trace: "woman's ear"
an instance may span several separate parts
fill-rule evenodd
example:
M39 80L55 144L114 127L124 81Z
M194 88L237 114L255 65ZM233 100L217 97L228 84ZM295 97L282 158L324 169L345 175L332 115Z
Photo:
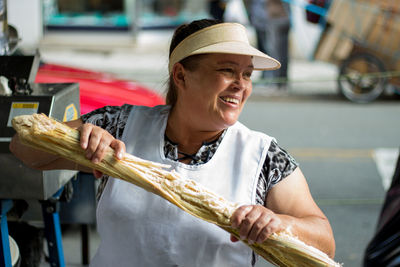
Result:
M182 64L178 62L173 66L172 73L173 73L172 75L174 82L178 89L179 88L184 88L185 86L185 70Z

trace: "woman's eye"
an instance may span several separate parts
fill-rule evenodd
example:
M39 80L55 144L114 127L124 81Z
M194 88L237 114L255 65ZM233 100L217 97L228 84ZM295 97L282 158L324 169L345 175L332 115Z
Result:
M242 75L246 78L251 78L252 74L252 72L246 72Z
M233 73L233 69L225 68L223 69L219 69L219 71L229 73Z

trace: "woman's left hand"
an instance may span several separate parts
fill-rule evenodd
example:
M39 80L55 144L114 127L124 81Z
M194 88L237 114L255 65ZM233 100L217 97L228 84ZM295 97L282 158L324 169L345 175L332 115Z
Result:
M231 223L232 227L237 229L240 239L247 239L250 245L255 242L262 243L273 233L289 229L292 234L308 245L312 246L324 252L333 258L335 253L335 243L331 227L328 220L324 214L316 204L311 195L305 178L300 169L296 168L292 173L269 190L266 200L267 207L259 205L247 205L239 207L233 214L231 218ZM231 241L237 241L236 237L231 236Z
M245 240L246 238L249 244L257 243L261 243L265 241L272 233L283 230L285 228L283 225L281 220L277 214L261 205L246 205L238 208L233 214L231 218L231 223L232 227L239 230L240 239ZM239 240L235 236L231 235L231 241L235 242Z

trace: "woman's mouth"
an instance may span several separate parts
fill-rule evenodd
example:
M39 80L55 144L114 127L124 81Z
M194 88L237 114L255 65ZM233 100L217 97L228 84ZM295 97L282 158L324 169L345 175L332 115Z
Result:
M220 99L221 99L225 102L227 103L234 104L238 105L240 102L240 100L236 98L228 97L220 97Z

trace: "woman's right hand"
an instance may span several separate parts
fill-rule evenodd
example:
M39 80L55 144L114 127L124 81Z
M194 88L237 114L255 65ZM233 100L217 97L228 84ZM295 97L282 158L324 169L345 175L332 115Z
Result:
M90 160L94 163L98 163L104 158L107 146L114 149L116 158L119 159L123 159L126 150L125 145L123 142L113 137L110 133L103 129L99 127L89 123L85 123L79 127L81 134L80 139L80 143L81 147L85 150L86 154L86 158ZM93 170L93 173L96 178L100 178L103 174L99 171Z

